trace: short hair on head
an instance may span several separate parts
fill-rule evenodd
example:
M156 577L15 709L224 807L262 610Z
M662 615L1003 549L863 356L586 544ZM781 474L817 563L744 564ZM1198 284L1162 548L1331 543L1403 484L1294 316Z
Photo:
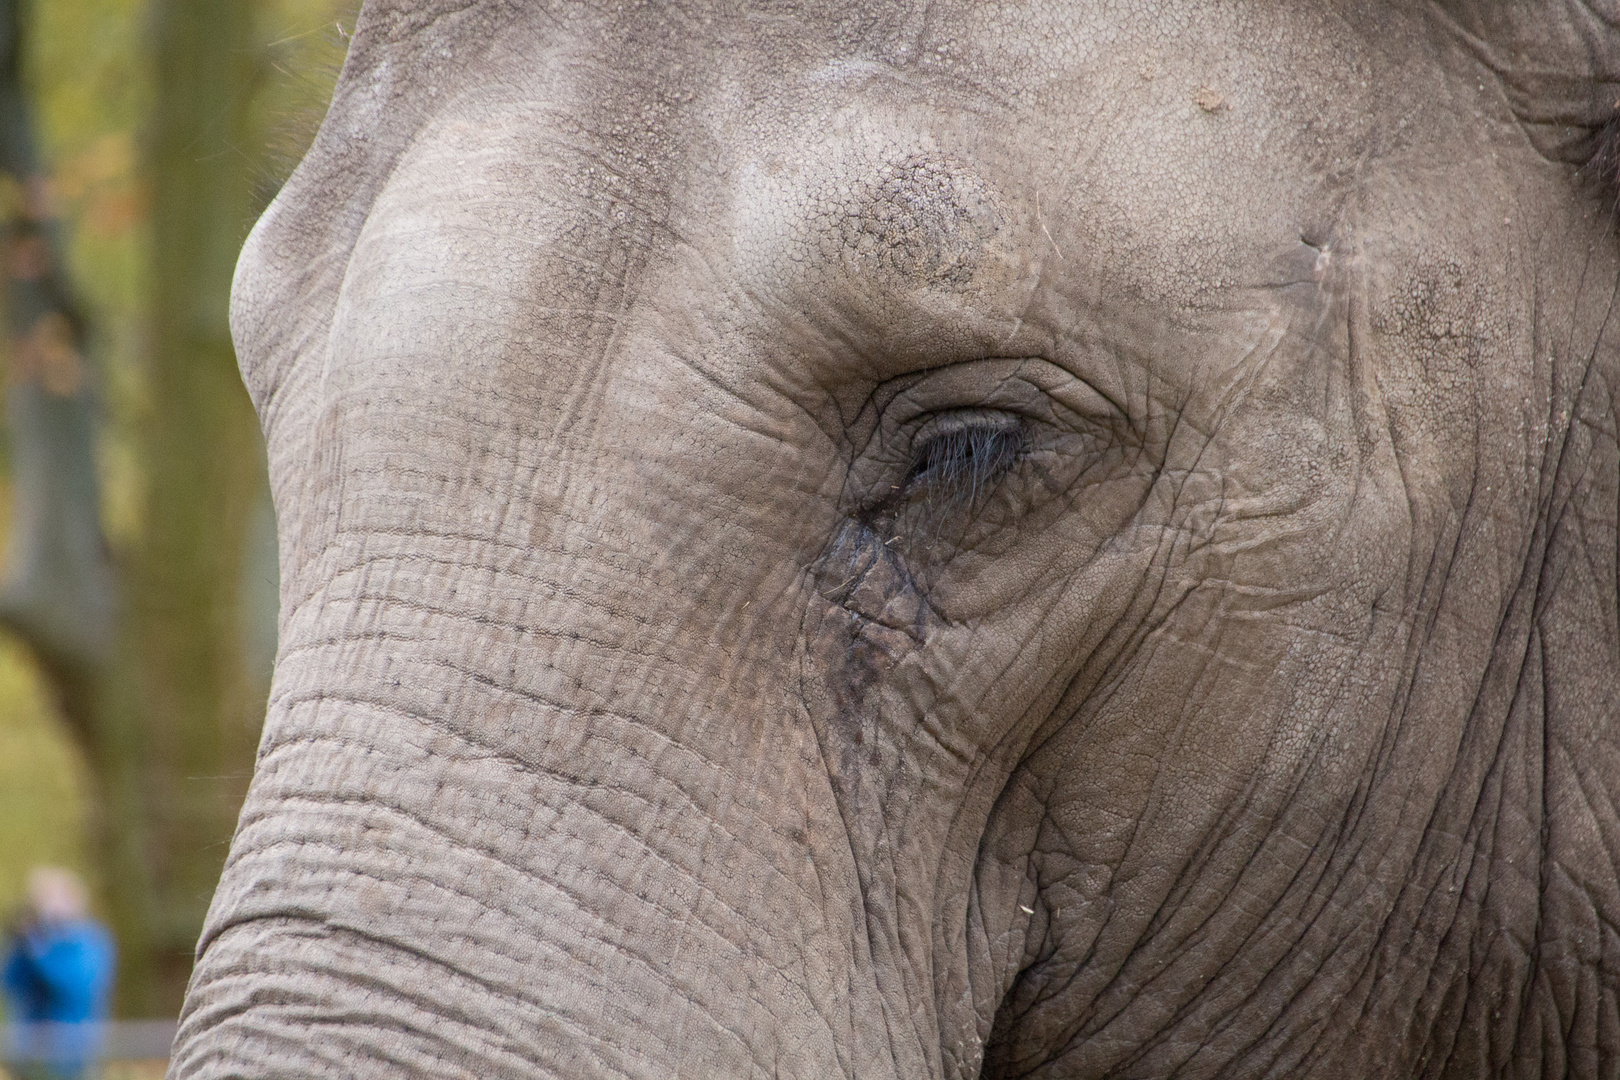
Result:
M1600 185L1613 210L1620 201L1620 112L1617 113L1593 132L1590 145L1591 153L1583 169L1589 178Z

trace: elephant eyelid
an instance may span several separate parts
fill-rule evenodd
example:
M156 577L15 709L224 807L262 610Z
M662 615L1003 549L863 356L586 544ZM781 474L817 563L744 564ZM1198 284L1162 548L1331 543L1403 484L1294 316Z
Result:
M925 427L915 442L911 465L903 486L908 489L924 485L969 505L987 491L1028 451L1027 437L1023 425L1012 417L941 422L932 433Z

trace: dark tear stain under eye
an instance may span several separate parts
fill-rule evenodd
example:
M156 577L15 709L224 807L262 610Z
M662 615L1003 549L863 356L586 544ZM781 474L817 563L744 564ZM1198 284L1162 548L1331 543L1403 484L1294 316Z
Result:
M924 640L931 610L900 557L868 523L846 519L811 570L819 597L828 602L820 617L807 624L809 657L845 737L855 746L861 746L870 735L869 726L875 715L874 688L895 664Z
M909 646L923 641L928 605L900 557L868 522L846 520L814 566L819 595L876 626L906 635Z

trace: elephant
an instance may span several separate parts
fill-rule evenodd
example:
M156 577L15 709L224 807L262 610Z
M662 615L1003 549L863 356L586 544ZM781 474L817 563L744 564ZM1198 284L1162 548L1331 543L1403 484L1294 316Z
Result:
M232 294L232 333L266 441L281 547L281 639L256 770L202 935L171 1065L171 1077L928 1078L1620 1076L1619 328L1620 6L1613 0L578 0L368 0L315 144L244 243Z

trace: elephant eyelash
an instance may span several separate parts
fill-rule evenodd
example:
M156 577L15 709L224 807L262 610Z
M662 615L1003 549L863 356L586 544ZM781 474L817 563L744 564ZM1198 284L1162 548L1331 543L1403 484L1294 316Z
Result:
M923 436L916 445L911 465L903 486L907 489L923 486L948 493L956 500L969 505L994 486L1027 452L1027 439L1022 425L1009 419L998 422L979 421L941 425L943 429Z

